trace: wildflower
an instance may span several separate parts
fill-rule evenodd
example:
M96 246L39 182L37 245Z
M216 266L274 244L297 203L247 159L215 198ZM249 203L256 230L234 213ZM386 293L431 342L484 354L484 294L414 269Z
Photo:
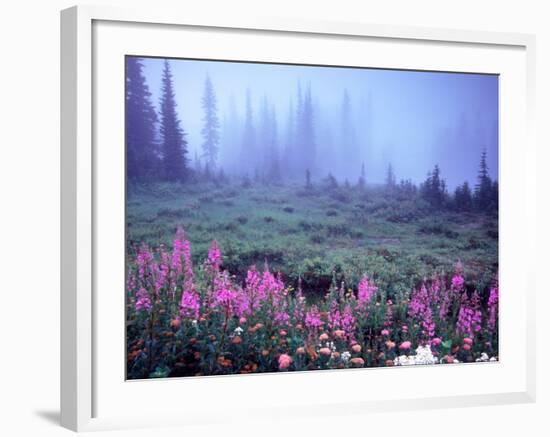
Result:
M319 338L320 341L327 341L329 338L328 334L324 333L320 335Z
M442 342L443 341L439 338L437 337L433 339L432 340L431 342L433 346L439 346Z
M399 349L404 350L410 349L411 345L411 342L409 341L404 341L399 345Z
M242 317L239 319L239 323L242 325L246 324L247 320L245 317Z
M337 330L333 332L335 333L334 334L336 338L340 338L340 339L344 338L345 332L344 330Z
M491 287L487 304L488 310L488 315L487 328L490 332L494 332L496 328L498 312L499 290L498 285L498 281L495 281L495 284Z
M242 338L238 335L234 337L233 336L232 343L233 344L237 345L240 344L242 342Z
M310 309L306 314L305 323L307 328L314 329L314 330L320 328L323 324L320 314L316 305L313 305Z
M184 290L181 297L180 306L180 313L182 317L187 318L198 319L199 315L199 297L197 293L193 291Z
M389 340L385 342L385 344L388 349L392 349L395 348L396 344L395 342Z
M475 291L470 299L465 292L461 299L461 304L456 325L456 330L458 334L464 334L473 337L475 333L481 330L481 312L479 308L479 295Z
M464 344L463 344L462 348L466 351L470 351L471 349L471 345L466 343Z
M329 347L324 347L319 350L319 353L324 356L329 356L333 353L332 352Z
M458 275L454 275L452 278L451 282L451 286L453 290L457 291L461 291L463 289L464 285L464 279L462 276Z
M281 336L284 337L288 334L287 333L285 330L281 330L280 333Z
M140 288L136 294L136 298L135 307L137 311L147 311L147 312L151 311L151 310L153 306L150 298L148 292L144 288Z
M466 344L471 345L473 344L473 340L471 338L467 337L463 339L463 343Z
M224 273L215 278L214 283L214 287L215 305L223 307L227 310L231 310L233 307L234 301L237 296L237 292L233 289L226 272L222 272Z
M211 245L208 252L208 261L210 265L214 271L219 271L220 266L222 261L221 252L217 242L214 240Z
M359 357L354 357L356 358L351 358L350 363L355 366L360 367L364 366L364 362L363 358Z
M451 288L455 291L459 292L462 291L464 286L463 269L462 265L460 261L458 261L455 267L455 273L451 281Z
M237 335L241 335L242 334L244 330L240 326L234 329L234 333Z
M175 329L178 329L180 327L181 323L181 319L179 317L175 317L177 318L172 319L170 323L170 326Z
M361 351L361 346L358 344L354 344L351 348L354 353L360 353Z
M389 331L388 329L384 329L381 331L381 335L383 336L387 336L389 335Z
M342 360L346 363L350 360L351 356L351 353L348 351L344 351L341 355Z
M279 357L278 361L279 369L281 370L285 370L289 368L292 362L292 358L289 355L285 354L281 354Z
M367 275L364 275L358 285L358 305L361 309L365 310L367 305L368 305L374 296L377 289L377 287L371 284Z
M343 316L341 320L341 327L348 339L354 339L356 327L356 319L354 316L353 311L350 304L348 303L344 310Z
M300 355L304 355L305 353L305 348L303 347L298 347L296 350L296 354Z

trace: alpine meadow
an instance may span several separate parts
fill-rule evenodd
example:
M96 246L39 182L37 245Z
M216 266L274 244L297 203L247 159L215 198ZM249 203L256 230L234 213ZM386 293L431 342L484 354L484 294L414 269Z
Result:
M357 368L497 362L499 358L498 210L499 84L497 75L461 73L126 56L126 288L127 379L139 379Z

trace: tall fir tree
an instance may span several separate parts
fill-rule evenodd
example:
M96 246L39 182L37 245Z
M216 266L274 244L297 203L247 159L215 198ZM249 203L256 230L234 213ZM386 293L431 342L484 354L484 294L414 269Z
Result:
M186 179L188 175L187 160L187 142L185 138L185 133L180 125L180 121L177 114L171 69L168 60L165 60L162 78L160 109L160 130L163 158L164 178L169 181L182 181Z
M134 57L128 57L126 61L126 119L127 175L130 180L150 180L158 177L160 160L156 135L156 123L158 119L151 100L151 95L143 71L143 65L141 59Z
M241 149L241 162L243 173L248 174L256 174L257 167L256 150L255 139L256 141L256 135L254 125L254 118L250 90L247 90L246 95L245 117L244 121L242 142Z
M347 88L343 94L341 108L341 134L340 138L341 144L339 150L340 159L339 160L339 172L342 174L349 174L351 170L347 167L351 159L353 160L358 158L358 150L357 152L355 133L352 118L352 113L351 100Z
M220 136L219 132L220 124L217 112L217 100L210 76L207 75L204 86L204 91L202 99L202 107L204 111L203 126L201 133L203 140L202 146L205 163L213 172L216 167L218 158Z
M294 159L295 137L295 114L292 99L290 99L289 103L284 142L284 151L283 156L281 160L281 164L284 169L285 176L292 177L295 173Z
M358 186L360 189L364 189L366 184L366 174L364 161L361 166L361 170L359 179L358 180Z
M390 163L389 163L387 168L386 175L386 180L385 184L387 190L391 191L395 188L396 184L396 179L392 164Z
M303 98L301 114L298 127L300 134L301 143L299 144L301 150L299 155L301 159L302 166L302 170L309 169L313 174L315 173L316 151L316 147L314 129L314 122L313 105L310 86L308 86Z
M469 185L466 180L462 185L458 186L455 190L454 199L454 206L457 211L463 211L468 212L472 210L473 204L472 193Z
M270 129L269 148L270 163L268 169L268 177L271 182L277 182L281 179L280 156L278 147L278 129L276 111L274 105L271 105L271 108L269 116Z
M447 195L446 181L441 176L441 172L439 167L436 163L432 172L428 173L427 179L421 186L421 194L424 199L434 207L440 208L444 205Z
M488 211L494 207L493 196L493 185L489 173L487 162L487 154L486 150L483 150L481 156L477 183L475 187L474 198L474 202L477 210L482 211Z

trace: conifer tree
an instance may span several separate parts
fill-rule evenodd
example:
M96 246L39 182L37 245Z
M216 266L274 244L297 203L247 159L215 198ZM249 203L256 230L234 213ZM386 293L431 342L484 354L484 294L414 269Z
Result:
M365 165L366 164L362 163L361 168L360 176L358 182L358 186L360 189L364 189L366 184L366 180Z
M202 107L204 111L203 126L201 133L203 140L202 146L204 159L207 166L213 171L216 167L217 163L220 137L219 132L220 125L217 112L217 101L214 89L210 77L207 75L204 86L204 91L202 99Z
M241 152L241 161L242 167L245 173L254 170L255 174L257 171L256 149L255 142L256 136L254 126L253 113L250 90L247 90L246 95L246 99L245 116L243 130L243 134Z
M483 150L480 160L480 165L478 173L478 181L475 188L474 199L476 209L480 211L487 211L491 209L493 202L493 185L489 174L487 162L487 154L486 150Z
M171 69L168 60L165 60L162 78L161 98L160 107L160 127L161 143L163 155L164 178L169 181L184 181L188 175L187 162L187 142L185 138L185 133L180 124L176 109L175 95L173 85Z
M127 175L130 180L136 180L153 179L158 176L160 159L156 137L156 128L157 116L151 100L151 95L143 71L142 61L136 57L128 57L126 63L126 143Z
M466 180L462 185L458 186L455 190L454 199L454 203L455 209L459 211L463 211L467 212L472 210L473 205L472 194L470 187Z
M390 163L389 162L386 174L386 188L390 190L391 190L395 187L396 183L396 179L392 164Z

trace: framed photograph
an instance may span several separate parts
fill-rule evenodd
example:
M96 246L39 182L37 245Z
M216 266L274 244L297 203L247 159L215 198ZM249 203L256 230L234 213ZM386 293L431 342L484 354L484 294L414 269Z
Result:
M535 239L534 194L535 147L532 139L534 38L528 35L267 19L236 22L172 13L75 6L62 12L62 229L61 414L63 426L76 430L214 423L238 420L243 409L262 420L284 417L525 402L534 401L535 376L532 247Z

